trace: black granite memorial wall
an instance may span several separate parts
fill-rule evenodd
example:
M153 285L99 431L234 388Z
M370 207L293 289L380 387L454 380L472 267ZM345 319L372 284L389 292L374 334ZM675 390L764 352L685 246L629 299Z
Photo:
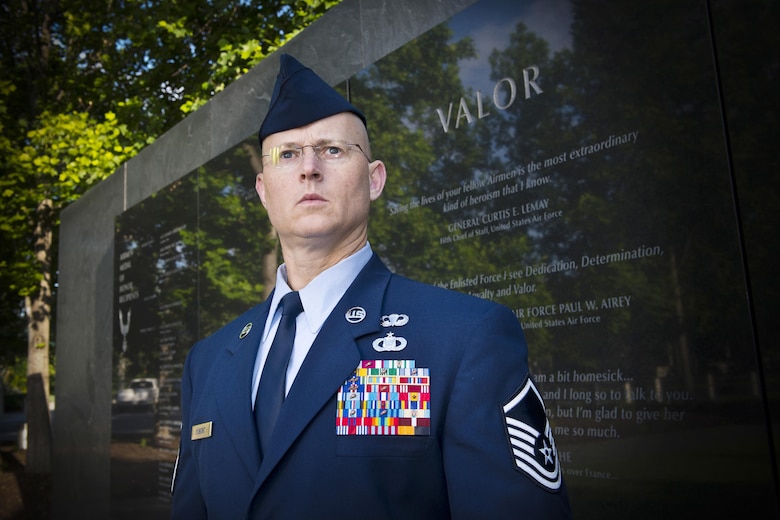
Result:
M751 71L774 71L755 50L770 43L745 20L760 20L769 3L740 8L729 2L622 2L482 0L354 75L349 82L350 99L367 114L374 157L385 161L390 176L385 192L372 211L369 239L376 252L397 272L437 285L499 302L511 308L525 329L533 374L544 397L576 518L735 517L750 514L777 518L777 465L772 434L779 375L777 343L768 336L777 303L775 208L777 159L770 156L772 121L748 84ZM258 146L252 137L119 216L116 220L113 441L142 443L153 453L145 470L149 485L126 497L154 499L163 515L178 435L177 383L187 348L263 298L270 290L278 250L254 188ZM136 378L156 378L160 392L154 407L122 409L119 394Z

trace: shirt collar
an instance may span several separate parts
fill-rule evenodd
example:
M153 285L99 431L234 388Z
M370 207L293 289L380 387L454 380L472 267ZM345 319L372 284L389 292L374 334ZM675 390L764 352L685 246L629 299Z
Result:
M319 274L304 287L299 292L304 311L304 317L312 334L316 334L320 329L333 309L360 272L369 261L373 253L368 241L365 246L355 253ZM292 291L287 282L286 264L281 264L277 270L276 283L269 310L269 317L263 339L268 335L271 319L275 314L282 297Z

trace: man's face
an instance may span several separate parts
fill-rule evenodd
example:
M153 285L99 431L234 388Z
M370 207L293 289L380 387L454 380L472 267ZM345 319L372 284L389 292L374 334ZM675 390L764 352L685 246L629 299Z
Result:
M346 161L332 164L318 158L310 146L303 149L303 157L300 163L289 169L278 169L267 156L263 159L264 171L257 175L256 189L274 227L279 235L283 247L323 247L333 250L366 236L370 202L378 198L384 186L386 175L384 165L381 161L370 162L360 150L355 150ZM269 135L262 143L263 154L267 154L275 147L316 145L332 141L358 144L363 150L368 151L367 137L364 125L354 114L345 112L322 119L305 126Z

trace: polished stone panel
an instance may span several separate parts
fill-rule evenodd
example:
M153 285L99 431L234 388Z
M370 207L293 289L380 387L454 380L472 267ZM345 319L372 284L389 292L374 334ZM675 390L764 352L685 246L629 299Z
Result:
M345 93L368 114L374 154L388 164L389 184L373 212L370 237L374 249L399 273L509 305L525 328L532 369L545 399L576 518L738 517L747 512L777 518L777 463L768 432L778 424L778 353L770 329L777 301L777 186L772 81L778 69L773 49L778 11L773 2L710 2L712 12L698 4L493 0L444 2L346 0L284 47ZM119 514L166 518L165 490L176 420L176 378L187 347L264 297L271 287L278 253L271 229L253 190L259 150L255 135L270 97L279 61L272 55L63 213L58 314L57 413L54 428L54 518L105 518ZM162 457L144 469L155 482L142 495L125 494L121 503L109 504L108 486L118 469L109 465L110 444L122 430L111 409L125 339L148 350L140 357L127 356L126 376L157 375L164 387L155 413L121 416L121 425L140 433ZM134 289L127 280L146 287L147 306L135 308L126 339L121 330ZM148 266L122 269L128 250L145 243Z
M389 182L369 228L372 245L398 273L502 303L511 308L525 329L531 368L546 404L576 518L724 518L740 516L746 505L759 518L776 516L776 476L762 384L778 379L773 342L756 343L753 304L767 305L757 315L771 315L778 283L773 266L777 245L774 195L776 155L768 140L775 112L756 109L769 97L745 78L773 75L775 56L753 59L735 43L756 38L734 36L761 24L741 24L733 4L719 31L728 61L714 62L710 19L700 5L645 3L641 7L620 2L560 2L483 0L368 67L350 80L353 99L371 122L374 155L386 161ZM734 199L731 158L749 177L739 179L749 197ZM749 249L743 247L739 206L748 211ZM723 103L739 126L737 133L726 132ZM743 258L755 268L755 287L749 285ZM744 298L746 287L762 296L761 302ZM744 12L769 14L768 4ZM732 96L721 97L721 76ZM758 31L760 42L770 33Z
M777 270L777 260L780 256L780 243L777 239L777 225L780 220L780 161L774 140L778 123L776 94L775 88L780 70L780 58L776 52L765 52L780 46L780 36L776 28L780 7L777 2L764 1L748 3L733 1L712 2L711 12L716 54L725 112L724 121L731 152L730 156L739 221L741 225L748 282L746 293L753 314L757 361L763 368L763 376L757 382L765 393L775 451L775 473L780 462L780 344L776 338L775 319L780 313L780 277Z
M100 184L63 212L60 234L57 323L57 364L56 409L53 420L52 518L108 518L110 410L111 406L111 349L106 347L111 344L113 320L113 291L109 280L113 279L113 247L114 227L113 216L123 211L123 174L117 173ZM90 492L80 500L76 500L86 489Z

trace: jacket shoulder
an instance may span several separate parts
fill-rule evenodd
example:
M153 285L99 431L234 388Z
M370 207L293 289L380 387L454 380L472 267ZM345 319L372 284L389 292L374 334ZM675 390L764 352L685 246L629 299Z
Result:
M228 345L238 340L242 339L250 333L261 334L265 324L264 313L266 313L269 302L266 301L251 308L207 336L202 338L193 345L190 354L194 355L195 352L204 354L216 348L224 348Z
M434 303L439 307L445 307L451 310L459 309L471 313L480 313L494 311L501 309L509 311L504 305L472 295L410 279L398 274L392 274L388 287L387 298L388 302L395 299L411 302L418 302L423 305L430 305Z

